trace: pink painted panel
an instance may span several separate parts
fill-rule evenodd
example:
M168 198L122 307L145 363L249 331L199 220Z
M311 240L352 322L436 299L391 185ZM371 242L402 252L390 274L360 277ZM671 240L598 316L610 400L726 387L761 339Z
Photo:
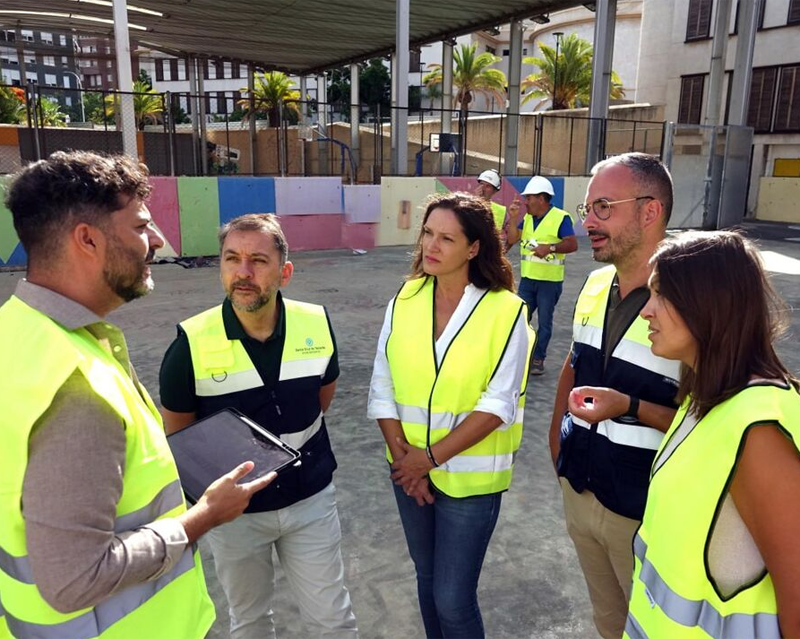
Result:
M477 180L476 176L470 177L440 177L436 178L446 187L451 191L466 191L472 193L477 185ZM510 182L504 179L502 183L500 191L493 199L496 202L505 206L511 203L518 192Z
M153 189L148 202L148 207L156 224L179 256L181 252L180 216L177 183L177 177L154 177L150 176L149 181Z
M374 248L376 244L377 224L371 223L361 223L349 224L345 223L342 228L342 243L345 248L370 249Z
M336 214L324 213L316 215L294 215L280 216L281 226L286 236L290 251L297 251L342 248L342 228L344 224L344 216L340 213Z

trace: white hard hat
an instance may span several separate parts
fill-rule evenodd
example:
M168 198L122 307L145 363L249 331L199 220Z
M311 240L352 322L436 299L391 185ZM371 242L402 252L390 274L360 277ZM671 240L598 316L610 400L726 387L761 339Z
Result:
M485 182L491 185L496 189L500 189L502 183L502 179L499 173L494 169L489 169L484 171L478 176L477 180L480 181Z
M552 183L547 179L541 176L533 176L528 182L521 195L525 196L530 195L537 195L543 193L548 193L551 197L555 195Z

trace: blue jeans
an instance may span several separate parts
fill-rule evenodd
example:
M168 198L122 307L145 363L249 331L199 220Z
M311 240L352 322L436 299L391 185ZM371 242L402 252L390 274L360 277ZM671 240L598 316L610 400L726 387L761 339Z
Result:
M456 499L435 490L434 505L418 506L414 499L406 495L401 487L394 485L396 499L410 554L416 569L419 604L427 639L482 639L485 635L477 597L477 586L486 551L498 518L503 493Z
M518 294L528 305L528 317L529 323L534 311L538 311L538 319L537 338L533 353L533 358L539 360L545 360L548 345L552 335L554 311L563 290L563 282L555 282L531 279L522 277L519 285Z

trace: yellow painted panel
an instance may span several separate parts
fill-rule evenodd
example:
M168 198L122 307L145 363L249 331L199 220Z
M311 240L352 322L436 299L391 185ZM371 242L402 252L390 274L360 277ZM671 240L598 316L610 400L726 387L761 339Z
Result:
M381 183L381 214L377 237L377 246L411 245L416 241L421 224L424 202L428 196L437 192L436 185L436 179L431 177L383 177Z
M800 177L800 158L778 158L774 160L773 177Z
M796 205L800 199L800 178L786 178L765 177L760 180L758 200L756 211L756 218L760 220L785 222L800 223L800 208Z

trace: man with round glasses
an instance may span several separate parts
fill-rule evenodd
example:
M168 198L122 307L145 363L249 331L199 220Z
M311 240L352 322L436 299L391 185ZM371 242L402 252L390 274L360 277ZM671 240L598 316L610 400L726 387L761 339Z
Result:
M521 222L519 218L520 204L517 197L509 207L509 222L507 226L507 241L509 248L520 240L521 276L518 294L527 303L529 322L535 310L538 314L537 340L533 353L530 368L530 375L543 375L547 349L552 333L554 311L563 290L565 255L577 251L578 246L570 214L551 203L555 194L551 181L541 176L534 176L528 182L521 195L525 198L526 214Z
M593 168L585 203L578 207L596 261L610 264L589 274L575 305L572 349L563 365L557 389L550 431L551 453L562 488L567 529L577 551L592 602L595 625L603 639L620 639L625 626L633 572L632 539L643 515L651 464L661 441L674 416L679 363L652 355L647 323L638 315L650 297L647 285L651 270L649 262L659 241L664 238L673 203L673 183L665 166L655 156L630 152L601 162Z

